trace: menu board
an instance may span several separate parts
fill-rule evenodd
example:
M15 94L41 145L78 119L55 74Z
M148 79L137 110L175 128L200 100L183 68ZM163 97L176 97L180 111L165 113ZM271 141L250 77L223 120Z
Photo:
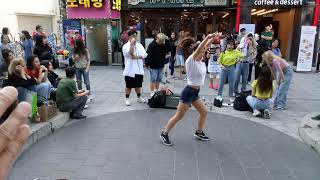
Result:
M314 48L314 45L316 33L316 26L302 26L301 33L299 50L297 64L297 71L311 71L312 69L312 64Z

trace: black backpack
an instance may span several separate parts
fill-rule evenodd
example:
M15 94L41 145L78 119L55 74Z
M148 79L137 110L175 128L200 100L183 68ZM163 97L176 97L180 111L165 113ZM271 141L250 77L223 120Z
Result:
M236 94L236 96L233 107L235 110L242 111L252 111L250 112L254 111L252 109L247 102L246 97L247 99L247 96L251 95L251 91L252 93L251 89L250 91L244 91L240 93Z
M151 99L148 100L148 104L150 108L160 108L164 107L166 100L166 96L164 92L160 91L156 92L151 98Z

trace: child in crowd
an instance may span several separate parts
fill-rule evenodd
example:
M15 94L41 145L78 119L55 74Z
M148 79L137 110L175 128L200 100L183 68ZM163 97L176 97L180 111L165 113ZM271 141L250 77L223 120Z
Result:
M45 66L48 70L48 79L53 87L56 88L58 87L58 84L59 82L62 78L57 75L54 71L54 70L53 66L51 62L47 60L45 60L41 62L41 65Z
M84 119L87 117L81 114L86 104L88 98L89 92L88 90L77 90L76 82L74 80L76 71L75 68L69 67L65 70L66 72L66 77L68 78L63 79L60 81L57 89L56 92L57 105L60 111L65 112L70 112L70 117L73 119Z
M221 70L221 68L218 62L218 58L220 54L220 46L218 45L212 44L210 49L209 56L210 56L208 61L208 71L210 74L210 81L209 88L218 90L219 88L219 77Z
M261 115L261 111L263 111L264 117L264 118L269 119L270 119L270 113L272 101L273 92L274 92L273 80L273 76L269 67L268 66L264 66L261 71L257 80L254 80L251 86L252 86L252 95L247 97L247 101L253 110L253 116L257 116Z

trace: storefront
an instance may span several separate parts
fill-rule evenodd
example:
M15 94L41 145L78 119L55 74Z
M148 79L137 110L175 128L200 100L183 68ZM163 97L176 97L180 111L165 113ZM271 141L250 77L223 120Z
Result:
M107 0L93 0L89 1L67 0L67 15L68 19L80 20L81 24L81 32L78 32L82 35L85 42L90 51L91 59L93 65L111 65L114 60L113 55L115 51L113 43L113 38L112 34L119 34L119 24L113 22L119 22L120 14L121 0L113 0L110 2ZM80 31L79 28L75 28L77 32ZM118 27L112 27L117 25Z
M295 65L298 61L301 32L303 26L313 28L315 28L311 26L317 26L317 23L314 23L316 17L315 14L316 4L314 0L245 0L238 0L236 5L240 13L239 18L239 24L255 24L255 33L261 34L265 29L266 26L271 24L273 28L272 31L273 37L279 39L280 43L280 48L282 52L283 57L289 61L292 61ZM317 42L312 42L313 46L307 49L313 49L310 51L316 51L316 46ZM313 64L315 64L316 58L316 53L313 53ZM313 36L314 41L317 39Z
M220 31L225 32L235 26L234 21L234 17L236 12L234 8L230 8L230 0L181 0L159 1L155 0L145 1L133 0L123 1L122 20L122 29L137 29L142 44L147 44L153 39L154 35L160 32L170 35L171 32L178 32L180 29L190 33L194 37L202 33L207 34L211 32Z

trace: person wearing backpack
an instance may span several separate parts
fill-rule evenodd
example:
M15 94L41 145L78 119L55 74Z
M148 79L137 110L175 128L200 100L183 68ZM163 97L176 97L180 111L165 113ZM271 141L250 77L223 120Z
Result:
M261 115L261 111L263 111L264 117L266 119L270 119L271 111L270 113L271 108L273 92L274 92L273 77L272 73L269 67L268 66L264 66L261 70L258 79L253 81L251 86L252 88L252 94L246 98L247 101L253 110L253 116L257 117Z
M162 140L163 144L168 146L172 145L168 135L172 128L183 118L185 114L188 110L191 104L195 107L198 112L199 112L198 127L194 135L198 139L203 141L207 141L211 139L203 132L207 116L207 112L205 107L202 101L199 97L200 86L204 85L205 78L206 74L206 66L203 60L206 51L210 46L214 40L215 36L221 36L221 33L208 35L201 43L194 43L194 38L187 38L183 39L181 43L184 57L189 57L185 63L187 78L187 86L183 89L181 93L180 100L176 114L171 118L164 128L160 136L161 141Z

